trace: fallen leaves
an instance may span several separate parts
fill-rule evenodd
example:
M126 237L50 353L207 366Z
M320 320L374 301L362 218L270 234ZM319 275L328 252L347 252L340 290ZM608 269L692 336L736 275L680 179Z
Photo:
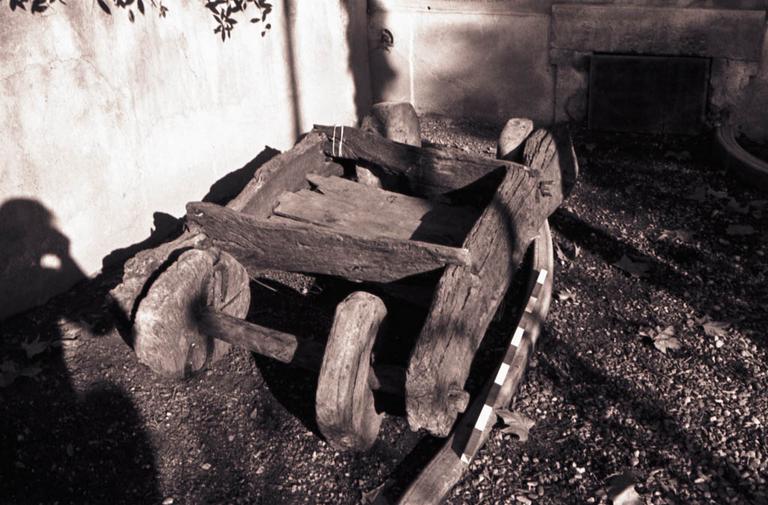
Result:
M681 342L675 337L676 329L671 325L663 329L660 327L656 327L655 330L643 330L639 332L640 335L651 339L655 348L665 354L670 350L679 350L682 346Z
M645 503L637 492L634 486L635 482L634 476L629 471L624 473L616 474L608 478L607 483L608 488L607 491L608 497L613 505L642 505Z
M529 430L534 426L535 422L521 413L509 411L508 409L497 409L496 413L501 419L505 426L501 431L504 433L509 433L518 437L521 442L524 442L528 440Z
M742 236L751 235L755 233L755 229L751 225L733 224L727 227L725 231L726 234L732 236Z
M564 302L573 300L574 302L576 299L576 292L569 288L564 288L556 292L556 296L558 300Z
M22 348L25 352L28 359L30 359L48 349L50 343L42 341L42 343L37 337L34 341L30 342L22 342L21 345Z
M633 259L624 254L618 262L613 263L614 266L632 275L640 277L646 275L650 270L651 265L647 262L641 259Z
M659 236L657 240L664 240L666 239L675 242L689 243L693 241L694 234L693 232L681 229L675 229L671 230L663 229Z
M565 264L579 257L581 253L581 248L573 242L569 245L555 241L555 252L558 259L561 263Z
M710 320L705 320L701 325L706 335L713 337L725 336L730 326L730 323Z
M21 377L36 378L42 371L42 367L35 363L23 367L10 360L7 359L0 364L0 388L4 388L11 385L17 378Z

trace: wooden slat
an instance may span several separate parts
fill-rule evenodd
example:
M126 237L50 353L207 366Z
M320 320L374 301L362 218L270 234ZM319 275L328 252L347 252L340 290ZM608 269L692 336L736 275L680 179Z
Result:
M329 137L323 145L324 151L330 156L376 166L388 174L400 176L407 180L409 190L419 196L432 197L460 189L473 184L481 184L478 190L492 190L497 181L488 178L487 185L482 184L486 177L500 168L516 170L522 169L521 165L508 161L493 159L468 153L457 149L428 147L422 148L390 141L379 136L355 128L345 127L315 126L315 131L320 132Z
M562 158L552 155L563 142L570 145L570 138L559 141L540 141L537 148L530 149L532 164L539 168L530 171L512 170L507 172L493 199L475 225L463 245L472 255L472 267L452 266L447 268L438 284L428 317L418 339L410 360L406 382L406 408L410 427L414 430L424 428L438 436L447 436L459 412L461 394L476 350L524 255L526 249L545 219L559 206L563 199L563 173L570 174L576 167L559 164ZM548 132L542 139L553 137Z
M202 231L215 245L232 254L254 275L264 269L273 269L339 276L351 280L379 282L389 282L450 265L469 265L469 252L463 249L416 241L385 238L376 238L340 233L314 226L276 222L254 218L217 205L195 202L187 204L187 220L191 229Z
M306 176L309 172L324 175L343 175L343 166L329 160L323 151L324 137L318 133L310 132L291 149L277 156L265 164L255 173L254 177L237 197L230 202L227 207L256 217L265 218L269 216L277 202L278 196L284 192L290 192L309 187L306 181Z
M286 193L281 196L274 214L280 216L333 229L341 232L404 239L410 239L447 245L460 245L476 219L479 213L470 207L454 207L367 186L336 177L311 176L307 178L317 187L317 191L302 190L296 193Z

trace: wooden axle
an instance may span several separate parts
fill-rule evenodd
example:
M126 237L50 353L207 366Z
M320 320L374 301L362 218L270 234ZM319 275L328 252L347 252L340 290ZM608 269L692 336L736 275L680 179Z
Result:
M324 344L249 322L227 314L207 305L197 310L197 318L201 331L208 336L286 364L314 371L320 371L325 349ZM373 365L368 378L368 384L371 390L400 396L404 394L405 368L391 365Z

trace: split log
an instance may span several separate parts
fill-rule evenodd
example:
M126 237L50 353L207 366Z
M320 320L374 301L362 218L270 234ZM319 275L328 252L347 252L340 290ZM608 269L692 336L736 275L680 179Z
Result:
M469 153L456 149L430 147L422 148L390 141L374 134L350 127L315 126L315 131L325 134L327 139L323 146L325 153L333 157L372 165L388 174L398 176L406 180L408 189L418 196L431 197L442 195L475 184L481 184L477 189L492 192L496 181L490 179L486 185L482 183L488 175L496 171L501 167L510 170L522 170L522 166L509 161L497 160Z
M457 399L461 397L474 355L531 241L544 221L562 202L566 189L563 185L566 181L575 180L576 167L569 135L557 136L545 131L526 152L534 169L509 169L493 199L475 225L462 246L472 255L472 266L449 266L439 282L428 316L411 356L406 379L406 407L409 425L413 431L424 428L436 436L446 437L451 430L461 406ZM559 156L560 151L572 156Z
M312 174L306 176L318 191L302 190L296 193L283 193L273 214L347 233L362 234L374 237L385 237L416 240L452 246L460 245L479 214L472 207L455 207L368 186L337 177L325 177Z
M213 244L232 254L254 275L264 269L271 269L339 276L350 280L380 282L389 282L450 265L469 265L469 253L463 249L409 240L370 237L335 232L315 226L257 219L214 204L198 203L188 203L187 208L187 220L192 229L206 234Z

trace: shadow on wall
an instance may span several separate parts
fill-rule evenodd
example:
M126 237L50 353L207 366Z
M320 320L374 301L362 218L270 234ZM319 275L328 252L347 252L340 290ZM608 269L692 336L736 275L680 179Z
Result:
M45 306L0 323L0 455L0 494L6 503L136 503L159 502L153 451L135 407L120 387L104 379L101 370L78 373L78 383L89 385L85 392L78 392L70 378L70 368L76 366L77 347L87 342L89 351L98 347L102 337L112 331L111 320L103 315L110 299L98 278L76 290L85 293L89 301L76 299L72 293L49 301ZM30 199L13 199L0 206L0 257L3 302L10 301L12 306L48 290L50 284L64 288L85 276L69 254L69 239L54 226L54 216L43 204ZM104 366L112 366L105 357Z
M53 215L41 204L35 200L18 198L6 201L0 207L0 319L26 308L45 302L47 298L46 294L61 292L86 276L70 256L68 238L55 228Z

